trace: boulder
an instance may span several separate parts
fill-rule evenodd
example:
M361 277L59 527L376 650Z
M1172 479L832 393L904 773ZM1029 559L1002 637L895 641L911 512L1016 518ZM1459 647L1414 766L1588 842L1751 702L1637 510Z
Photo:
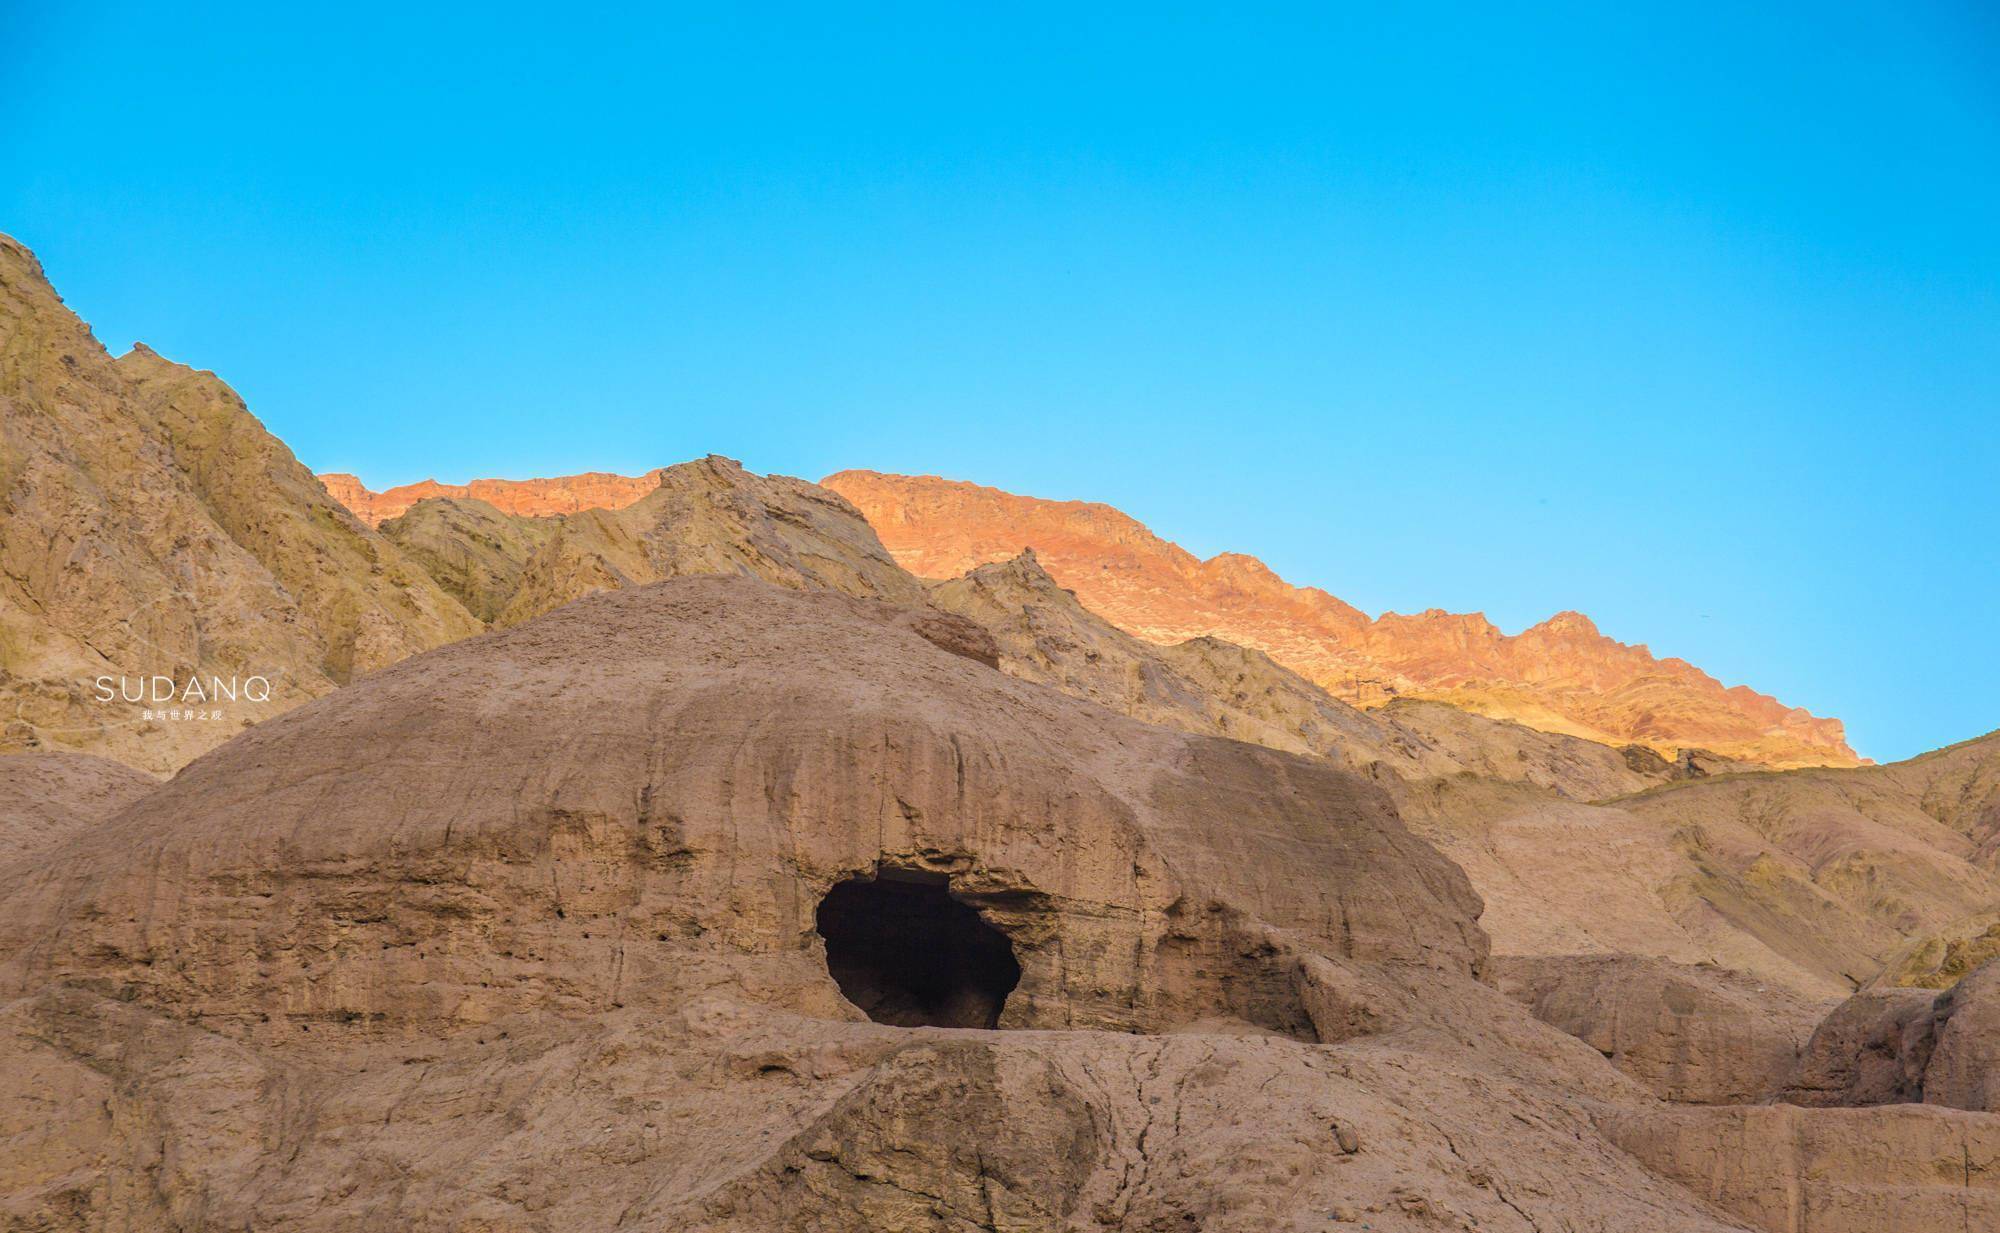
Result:
M1581 1039L1665 1100L1704 1104L1753 1103L1774 1097L1792 1076L1802 1050L1826 1008L1767 982L1711 966L1678 964L1636 956L1577 955L1546 957L1496 957L1489 966L1496 987L1530 1008L1535 1017Z

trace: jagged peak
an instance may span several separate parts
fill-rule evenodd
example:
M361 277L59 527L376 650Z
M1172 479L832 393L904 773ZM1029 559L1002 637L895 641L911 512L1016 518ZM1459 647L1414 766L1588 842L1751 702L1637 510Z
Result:
M1565 610L1550 616L1530 630L1557 634L1596 637L1602 637L1601 631L1587 615L1574 610Z

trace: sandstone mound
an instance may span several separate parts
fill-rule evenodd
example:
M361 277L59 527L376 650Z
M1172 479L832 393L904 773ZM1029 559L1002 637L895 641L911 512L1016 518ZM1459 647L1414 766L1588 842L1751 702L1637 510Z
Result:
M53 751L0 756L0 866L41 854L159 786L154 777L112 760L88 755Z
M746 575L791 588L824 589L907 604L923 603L922 585L893 562L863 519L842 498L815 485L787 477L751 475L733 460L715 457L662 470L657 488L639 502L618 510L590 509L569 517L526 564L517 589L497 618L498 625L513 625L595 591L693 575Z
M1349 958L1410 960L1471 976L1485 955L1476 899L1461 873L1403 830L1385 796L1322 763L1142 726L1016 681L923 640L899 610L732 580L693 580L668 588L606 596L514 632L443 649L255 730L187 769L109 827L82 837L9 895L49 909L30 982L114 969L165 1005L192 998L191 1012L423 1021L620 1000L632 983L659 999L692 982L716 942L771 963L773 999L795 1010L826 1009L808 939L819 899L842 878L870 878L886 863L917 880L941 878L1012 937L1022 973L1003 1020L1009 1026L1163 1027L1213 1014L1239 1014L1272 1029L1312 1034L1283 958L1270 970L1228 970L1238 950L1284 952L1269 921L1317 951ZM231 966L227 1010L208 982L148 960L189 947ZM417 911L381 920L419 870L448 871L464 860L474 885L435 887ZM519 927L517 956L464 952L466 930L485 940ZM739 880L743 865L793 868L795 881ZM618 935L651 938L658 955L627 944L622 964L604 965ZM294 929L336 947L286 945L255 961ZM269 891L265 911L245 918L231 904ZM155 870L178 870L170 893Z

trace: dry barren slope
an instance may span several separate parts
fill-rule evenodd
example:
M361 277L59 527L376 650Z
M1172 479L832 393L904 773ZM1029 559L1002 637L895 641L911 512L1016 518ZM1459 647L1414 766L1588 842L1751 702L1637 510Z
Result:
M1501 952L1520 955L1628 952L1690 963L1709 962L1757 974L1812 996L1843 994L1875 979L1944 985L1990 954L1994 938L1985 929L2000 901L1994 856L1996 735L1884 767L1746 773L1679 782L1597 804L1556 800L1529 788L1467 777L1408 783L1395 789L1403 816L1466 869L1486 900L1485 924Z

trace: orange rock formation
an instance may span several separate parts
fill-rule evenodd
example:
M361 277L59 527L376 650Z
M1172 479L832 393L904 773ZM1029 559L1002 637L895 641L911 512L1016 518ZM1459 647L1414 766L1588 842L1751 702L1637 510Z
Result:
M1613 744L1642 743L1664 751L1695 746L1774 766L1854 765L1860 760L1845 743L1843 726L1742 686L1728 688L1690 663L1607 638L1581 613L1563 612L1517 635L1504 634L1481 615L1430 611L1372 618L1321 589L1292 586L1254 557L1228 552L1203 561L1108 505L1020 496L964 482L847 470L822 482L860 507L898 562L921 577L950 578L1033 547L1045 570L1093 611L1141 638L1165 644L1210 635L1260 650L1347 701L1373 706L1398 695L1439 699L1476 712Z
M445 484L429 479L376 492L369 490L356 475L342 473L323 473L318 476L330 494L363 520L374 526L404 513L421 500L432 497L473 498L486 502L507 514L536 517L577 512L588 509L618 509L633 504L657 486L662 468L635 477L598 472L546 479L477 479L462 485Z
M1476 713L1613 745L1637 743L1668 753L1695 747L1774 767L1853 766L1863 762L1845 742L1843 725L1744 686L1727 687L1691 663L1606 637L1580 612L1562 612L1516 635L1505 634L1479 613L1366 614L1321 589L1293 586L1249 554L1223 553L1203 561L1114 508L1095 503L1026 497L966 482L855 471L837 473L822 482L861 509L899 564L923 578L950 579L1033 548L1047 572L1097 614L1142 639L1161 644L1216 636L1263 652L1346 702L1372 707L1402 696L1445 701ZM475 497L509 514L535 516L629 507L658 486L661 469L632 477L601 473L531 480L477 480L459 486L429 480L373 493L351 474L321 474L332 496L372 525L399 515L427 496Z

